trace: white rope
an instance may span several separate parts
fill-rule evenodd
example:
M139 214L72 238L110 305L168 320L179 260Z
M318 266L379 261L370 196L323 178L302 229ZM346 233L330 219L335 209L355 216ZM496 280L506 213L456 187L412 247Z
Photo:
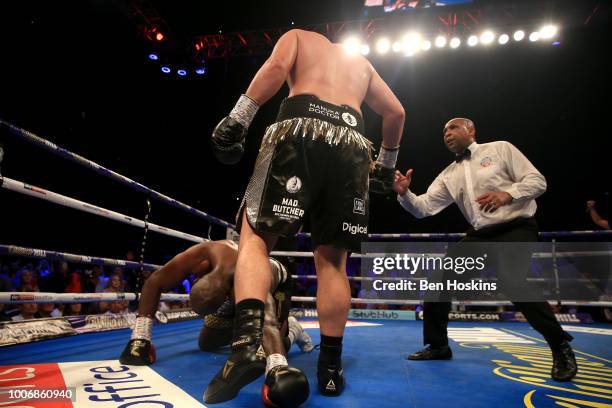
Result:
M63 293L41 292L2 292L0 295L0 303L12 304L33 303L89 303L96 302L129 301L137 299L134 293L117 293L113 292L95 293ZM421 304L421 300L379 299L352 298L350 303L400 305L417 305ZM453 304L485 306L490 306L511 305L511 301L452 301ZM612 301L585 301L568 300L560 302L563 305L568 305L603 306L608 307L612 306ZM189 295L183 294L168 293L162 294L160 300L165 301L189 301ZM292 296L292 302L300 302L315 303L317 297ZM559 303L556 299L547 301L553 305Z
M4 177L2 187L9 190L34 197L67 207L97 215L105 218L114 220L122 223L144 228L145 224L143 220L138 219L113 211L69 197L18 181ZM207 240L201 237L193 235L169 228L157 225L152 223L148 223L148 228L153 231L166 235L194 242L202 242Z

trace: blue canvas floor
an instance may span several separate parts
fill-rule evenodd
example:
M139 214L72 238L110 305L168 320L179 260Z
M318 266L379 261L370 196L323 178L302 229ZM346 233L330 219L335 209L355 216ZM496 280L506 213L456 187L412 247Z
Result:
M295 345L289 354L290 364L303 370L310 380L311 394L304 407L513 407L612 407L612 326L581 325L569 332L576 338L572 343L579 359L580 374L572 383L555 383L547 376L550 369L550 353L538 334L525 323L450 323L450 335L454 358L449 361L412 362L405 359L407 354L421 348L421 322L373 321L380 326L346 327L343 356L347 387L343 395L336 398L325 398L318 393L316 386L316 363L318 351L303 355ZM208 382L222 366L227 356L227 350L216 353L199 352L197 341L201 320L155 326L153 334L158 360L151 368L199 401ZM88 360L116 360L129 338L129 329L48 340L0 349L0 366L28 363L74 362ZM235 400L213 406L220 408L263 406L259 395L263 377L244 388ZM318 329L307 329L316 343L319 339Z

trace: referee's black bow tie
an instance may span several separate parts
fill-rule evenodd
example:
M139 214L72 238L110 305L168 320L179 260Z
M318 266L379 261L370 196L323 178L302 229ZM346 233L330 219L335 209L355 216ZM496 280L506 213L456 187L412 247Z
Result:
M455 159L456 163L460 163L461 161L465 159L469 159L471 155L471 150L466 148L462 153L457 153L455 157Z

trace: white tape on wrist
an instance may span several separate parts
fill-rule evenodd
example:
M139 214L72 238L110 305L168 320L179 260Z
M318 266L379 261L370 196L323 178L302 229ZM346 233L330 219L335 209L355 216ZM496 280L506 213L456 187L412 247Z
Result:
M394 168L396 164L399 151L399 146L396 148L388 149L382 146L381 147L377 158L377 162L381 163L385 167L390 168Z
M240 97L236 104L228 116L235 120L248 129L253 119L259 108L259 106L254 100L243 94Z
M275 367L285 365L287 367L288 363L285 356L281 354L276 353L274 354L270 354L267 358L266 370L265 372L266 374L272 369Z

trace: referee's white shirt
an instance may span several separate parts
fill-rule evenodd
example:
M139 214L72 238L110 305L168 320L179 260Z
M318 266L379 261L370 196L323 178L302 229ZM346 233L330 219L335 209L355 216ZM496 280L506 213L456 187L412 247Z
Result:
M415 217L420 218L436 214L454 202L457 204L467 221L476 229L534 215L537 207L534 199L546 191L546 181L544 177L520 151L510 143L505 141L497 141L489 143L478 144L474 141L468 148L471 152L471 156L458 163L453 162L440 173L424 194L418 196L409 190L402 196L398 195L398 202ZM513 201L491 213L481 210L475 199L484 193L505 191L513 197Z

